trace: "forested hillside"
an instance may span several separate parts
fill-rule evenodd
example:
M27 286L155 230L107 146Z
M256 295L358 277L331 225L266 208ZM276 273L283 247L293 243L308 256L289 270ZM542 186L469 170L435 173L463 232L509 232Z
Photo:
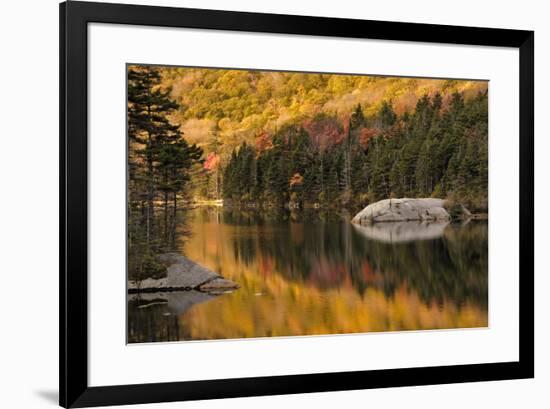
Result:
M305 125L290 125L283 127L272 136L270 148L259 150L245 142L233 152L223 174L223 197L236 202L255 202L282 205L286 203L298 206L311 204L325 207L340 206L355 208L380 199L392 197L440 197L458 200L477 211L485 211L487 207L488 161L487 116L487 92L465 101L460 93L454 93L447 108L443 110L441 94L436 94L431 98L424 96L419 99L414 110L397 116L390 103L385 102L376 115L369 117L364 115L361 105L357 105L348 121L340 125L343 136L332 144L324 147L313 141ZM314 121L328 121L330 117L319 115Z
M488 110L487 82L389 77L181 68L167 68L162 70L163 86L171 90L171 95L180 108L172 114L171 120L180 124L186 139L200 146L205 151L205 163L193 179L195 196L211 199L223 198L232 202L279 205L283 204L358 207L382 198L407 196L416 197L431 196L453 198L466 203L475 210L486 210L488 154L487 140Z
M427 94L432 96L439 92L444 98L443 104L448 103L450 95L457 91L468 99L487 89L488 82L369 76L235 70L166 67L162 70L164 87L171 87L171 94L180 107L173 118L176 123L180 124L189 142L203 144L218 136L224 144L224 153L229 153L244 141L253 146L262 132L272 134L288 123L302 123L310 121L317 115L322 113L336 116L341 120L349 117L358 104L362 106L365 116L369 117L377 114L384 101L391 101L394 111L400 115L415 108L418 99ZM312 138L321 139L330 137L319 129ZM310 134L315 130L309 129Z
M488 134L488 105L487 82L408 78L166 67L162 68L134 66L129 72L150 72L159 78L150 88L165 95L161 116L168 126L159 139L167 142L150 147L148 156L146 144L131 151L130 162L145 164L141 173L155 181L141 185L142 196L148 201L162 199L166 205L184 192L190 198L206 200L221 199L246 206L343 207L356 208L376 200L389 197L422 197L431 196L457 199L476 210L487 210ZM130 140L137 148L140 141L130 133ZM179 150L183 152L185 160L178 164Z

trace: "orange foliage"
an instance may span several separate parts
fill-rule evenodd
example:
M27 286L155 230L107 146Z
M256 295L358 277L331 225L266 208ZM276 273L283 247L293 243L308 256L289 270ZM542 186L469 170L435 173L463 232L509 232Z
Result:
M215 153L211 152L212 153L209 153L205 161L203 166L205 170L212 171L216 169L217 169L220 163L220 156Z
M346 135L345 129L341 128L340 122L337 117L331 116L321 116L310 120L306 120L303 125L304 129L308 132L313 143L323 149L335 143L340 143Z
M379 135L380 134L380 130L376 128L362 128L360 132L359 141L362 147L366 148L370 139L375 137Z
M289 183L291 187L300 186L303 184L303 180L304 180L303 176L298 173L295 173L291 178Z
M271 148L272 148L272 141L271 137L268 132L264 132L262 133L256 137L256 149L258 152L262 152Z

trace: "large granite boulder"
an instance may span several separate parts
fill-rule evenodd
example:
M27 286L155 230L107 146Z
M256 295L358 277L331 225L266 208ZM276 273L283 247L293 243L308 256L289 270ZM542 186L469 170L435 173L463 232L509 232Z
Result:
M363 225L368 225L381 222L433 221L446 221L450 220L450 216L444 206L445 202L443 199L431 198L421 198L417 199L405 198L399 199L385 199L369 205L362 210L352 219L352 223Z

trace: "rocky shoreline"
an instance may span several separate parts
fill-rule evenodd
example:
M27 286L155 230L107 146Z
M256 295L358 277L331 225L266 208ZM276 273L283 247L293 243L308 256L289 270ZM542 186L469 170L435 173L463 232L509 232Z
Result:
M147 278L139 281L129 280L127 289L129 294L160 292L187 291L194 290L207 293L214 293L237 289L239 285L232 281L224 278L220 275L190 260L181 254L173 253L168 253L158 256L159 261L167 267L167 272L166 277L158 278Z

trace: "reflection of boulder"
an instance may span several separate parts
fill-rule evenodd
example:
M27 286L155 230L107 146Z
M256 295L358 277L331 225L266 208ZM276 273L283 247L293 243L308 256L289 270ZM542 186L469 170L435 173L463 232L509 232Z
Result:
M406 198L401 199L385 199L369 205L359 212L352 220L353 224L367 225L380 222L396 222L419 221L446 221L451 218L444 206L445 201L443 199L429 198L412 199Z
M444 231L449 222L442 221L429 223L425 222L402 222L369 224L364 226L355 224L353 225L356 231L369 239L389 243L395 243L406 242L416 240L426 240L435 239L443 236Z
M165 292L149 293L133 294L129 295L129 300L139 302L139 308L146 308L150 306L162 304L167 304L168 311L175 315L180 315L194 305L209 301L217 297L211 294L197 291L180 291L176 292Z

